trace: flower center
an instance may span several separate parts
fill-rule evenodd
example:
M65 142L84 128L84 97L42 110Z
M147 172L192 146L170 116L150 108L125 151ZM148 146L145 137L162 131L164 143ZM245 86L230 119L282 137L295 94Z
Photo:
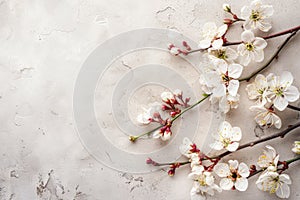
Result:
M206 180L205 182L206 176L205 175L201 175L198 179L197 181L198 181L201 186L206 186L207 185Z
M274 90L274 91L277 96L281 96L284 97L283 89L285 89L283 87L279 87Z
M253 44L249 42L249 43L246 44L246 49L249 51L253 51L255 47L254 46Z
M258 89L258 91L257 92L262 95L264 93L264 89Z
M280 184L279 183L279 178L277 177L275 178L274 179L274 180L269 183L271 185L270 189L270 193L272 194L276 192L278 189Z
M230 143L231 145L231 143L230 139L226 138L223 138L222 142L225 147L227 147Z
M252 10L252 12L250 16L250 19L254 21L257 21L261 19L261 16L259 12L254 10Z
M228 75L224 74L221 75L222 80L224 83L228 83L230 81L230 77Z
M242 177L238 174L237 169L232 168L230 169L231 173L231 175L227 178L231 178L232 181L236 181L236 179Z
M226 55L226 51L224 50L219 50L221 49L214 51L213 53L217 58L225 60L229 57Z

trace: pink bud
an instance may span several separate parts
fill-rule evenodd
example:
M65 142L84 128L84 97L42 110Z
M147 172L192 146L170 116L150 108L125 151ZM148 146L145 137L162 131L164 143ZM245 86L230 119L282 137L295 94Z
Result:
M170 176L174 176L175 174L175 169L170 169L168 172L169 177Z
M231 25L233 22L233 20L227 18L226 17L223 21L224 24Z
M168 49L171 50L174 46L175 48L175 45L171 43L171 44L168 45Z
M173 111L171 112L170 113L171 117L175 117L177 114L177 112Z
M152 164L153 162L154 161L150 158L149 157L146 161L146 164Z

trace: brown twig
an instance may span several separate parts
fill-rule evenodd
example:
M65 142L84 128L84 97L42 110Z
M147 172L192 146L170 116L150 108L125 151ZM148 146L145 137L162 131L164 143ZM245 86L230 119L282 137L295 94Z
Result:
M283 31L277 33L262 37L262 38L266 40L281 36L291 33L292 33L299 30L300 28L300 26L299 26ZM226 42L222 45L224 46L228 46L237 45L243 43L243 41L238 41L234 42ZM186 55L201 51L203 51L206 49L196 49L186 52Z
M245 148L254 146L254 145L270 140L280 137L282 138L287 134L293 130L299 127L300 127L300 122L299 122L295 124L290 126L286 129L282 131L260 139L244 144L238 147L239 148L235 151L238 151ZM220 159L234 152L226 151L219 155L212 158L218 158Z

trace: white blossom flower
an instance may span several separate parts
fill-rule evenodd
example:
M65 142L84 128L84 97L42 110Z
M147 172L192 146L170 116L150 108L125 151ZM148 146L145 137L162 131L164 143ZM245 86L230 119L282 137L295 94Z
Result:
M294 143L294 147L292 149L293 152L297 154L300 154L300 141L295 141Z
M229 112L231 110L229 109L234 109L238 108L239 103L239 99L240 95L238 94L235 95L237 96L233 96L228 94L224 96L220 99L219 103L219 107L220 111L221 111L225 113Z
M148 109L143 108L144 112L144 113L138 115L136 119L138 123L142 125L146 125L150 123L151 123L152 119L152 117L151 112L152 108L148 108Z
M218 136L215 136L216 141L210 145L211 147L212 148L216 150L220 150L224 148L231 152L236 151L239 145L238 141L240 141L242 136L241 129L238 127L232 127L230 123L226 121L225 121L223 122L222 122L218 130Z
M154 132L152 136L153 138L158 139L160 138L163 142L164 141L170 140L170 139L172 135L172 133L170 129L169 128L167 129L166 130L162 132L161 129Z
M143 108L144 112L138 115L136 119L139 124L142 125L146 125L150 123L152 121L153 117L154 114L157 113L163 117L169 117L163 112L162 112L161 108L161 104L157 102L153 102L155 103L148 104L149 108Z
M234 60L238 58L238 53L234 50L232 48L226 47L222 47L218 49L211 49L213 48L208 49L208 57L211 59L222 59L229 62L233 62Z
M195 181L194 182L193 187L190 193L191 197L191 199L200 199L205 198L204 194L205 195L207 194L212 196L213 195L215 190L219 192L223 191L222 190L219 186L214 183L215 178L213 176L211 172L205 171L204 172L204 167L200 165L193 168L192 172L187 176Z
M278 129L280 129L282 125L282 123L280 117L276 115L274 110L272 107L268 108L266 106L262 105L259 105L255 106L251 106L250 109L252 111L258 112L257 113L256 117L255 115L255 120L258 125L262 127L272 127L273 125Z
M229 190L233 188L233 187L238 190L241 191L245 191L248 187L248 182L247 178L250 174L249 168L248 167L245 163L241 163L239 164L237 160L230 160L228 161L229 165L224 163L219 163L214 167L214 171L218 176L222 178L220 182L220 187L225 190Z
M266 32L270 30L272 26L271 25L269 18L273 15L274 10L272 5L263 5L261 1L259 0L253 0L249 8L249 6L244 6L241 10L241 17L245 20L244 24L244 28L247 30L254 29L259 29L262 31Z
M236 96L239 86L239 81L237 80L240 76L242 72L243 68L241 65L233 63L228 65L224 60L216 60L218 61L213 61L217 64L217 69L214 71L209 72L205 74L206 82L207 87L212 88L212 90L213 96L217 97L221 97L227 94L227 93L233 96Z
M243 32L241 36L243 43L238 45L237 49L240 55L241 63L242 64L246 66L250 63L251 59L252 60L256 62L260 62L263 61L264 57L264 53L263 49L267 46L267 43L263 38L257 37L254 36L253 32L247 30Z
M282 111L288 106L288 102L294 102L299 99L299 93L298 89L294 86L292 85L293 81L293 77L291 73L286 71L285 71L283 72L282 72L281 76L275 76L274 74L270 74L268 79L269 83L269 87L270 87L267 95L272 101L273 99L274 107L276 108L280 111Z
M200 161L200 157L199 153L194 153L190 154L190 160L188 160L192 163L190 165L192 169L196 166L200 166L202 163L202 161Z
M286 174L280 174L276 172L270 171L266 171L266 172L261 174L256 182L257 187L261 190L270 192L271 194L276 193L277 196L281 198L289 198L290 194L290 189L288 185L291 184L291 180L289 176Z
M268 91L268 83L267 79L264 75L260 74L259 74L255 77L255 81L252 83L247 85L246 90L248 94L249 99L253 99L251 100L257 99L259 104L265 105L267 101L266 94L267 89Z
M161 97L162 101L167 102L175 102L176 100L173 93L166 91L168 92L163 92L161 95Z
M216 24L212 22L208 22L204 24L200 34L201 40L200 38L199 48L204 49L206 49L212 46L212 48L217 49L221 48L223 44L223 41L222 36L226 33L228 26L226 25L225 24L218 28Z
M183 142L179 147L180 153L188 158L191 158L193 153L197 153L200 151L197 148L196 144L192 143L186 136L183 140Z
M176 56L180 54L180 49L179 48L174 46L175 47L170 48L169 52L173 55Z
M257 163L259 167L263 168L264 169L268 169L268 171L275 171L277 170L277 166L279 159L279 155L277 155L276 150L271 146L267 145L266 148L266 150L264 150L262 155L259 158Z

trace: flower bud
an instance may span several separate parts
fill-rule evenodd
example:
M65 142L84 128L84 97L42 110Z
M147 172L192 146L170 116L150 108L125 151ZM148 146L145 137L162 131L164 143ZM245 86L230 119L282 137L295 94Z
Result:
M226 13L227 12L231 13L231 9L230 5L225 3L224 5L223 3L223 9Z
M224 24L231 25L233 22L233 20L228 18L225 18L223 21Z
M294 144L294 148L292 150L294 153L299 154L300 154L300 141L295 141Z
M170 176L174 176L175 174L175 169L170 169L168 172L169 177Z

